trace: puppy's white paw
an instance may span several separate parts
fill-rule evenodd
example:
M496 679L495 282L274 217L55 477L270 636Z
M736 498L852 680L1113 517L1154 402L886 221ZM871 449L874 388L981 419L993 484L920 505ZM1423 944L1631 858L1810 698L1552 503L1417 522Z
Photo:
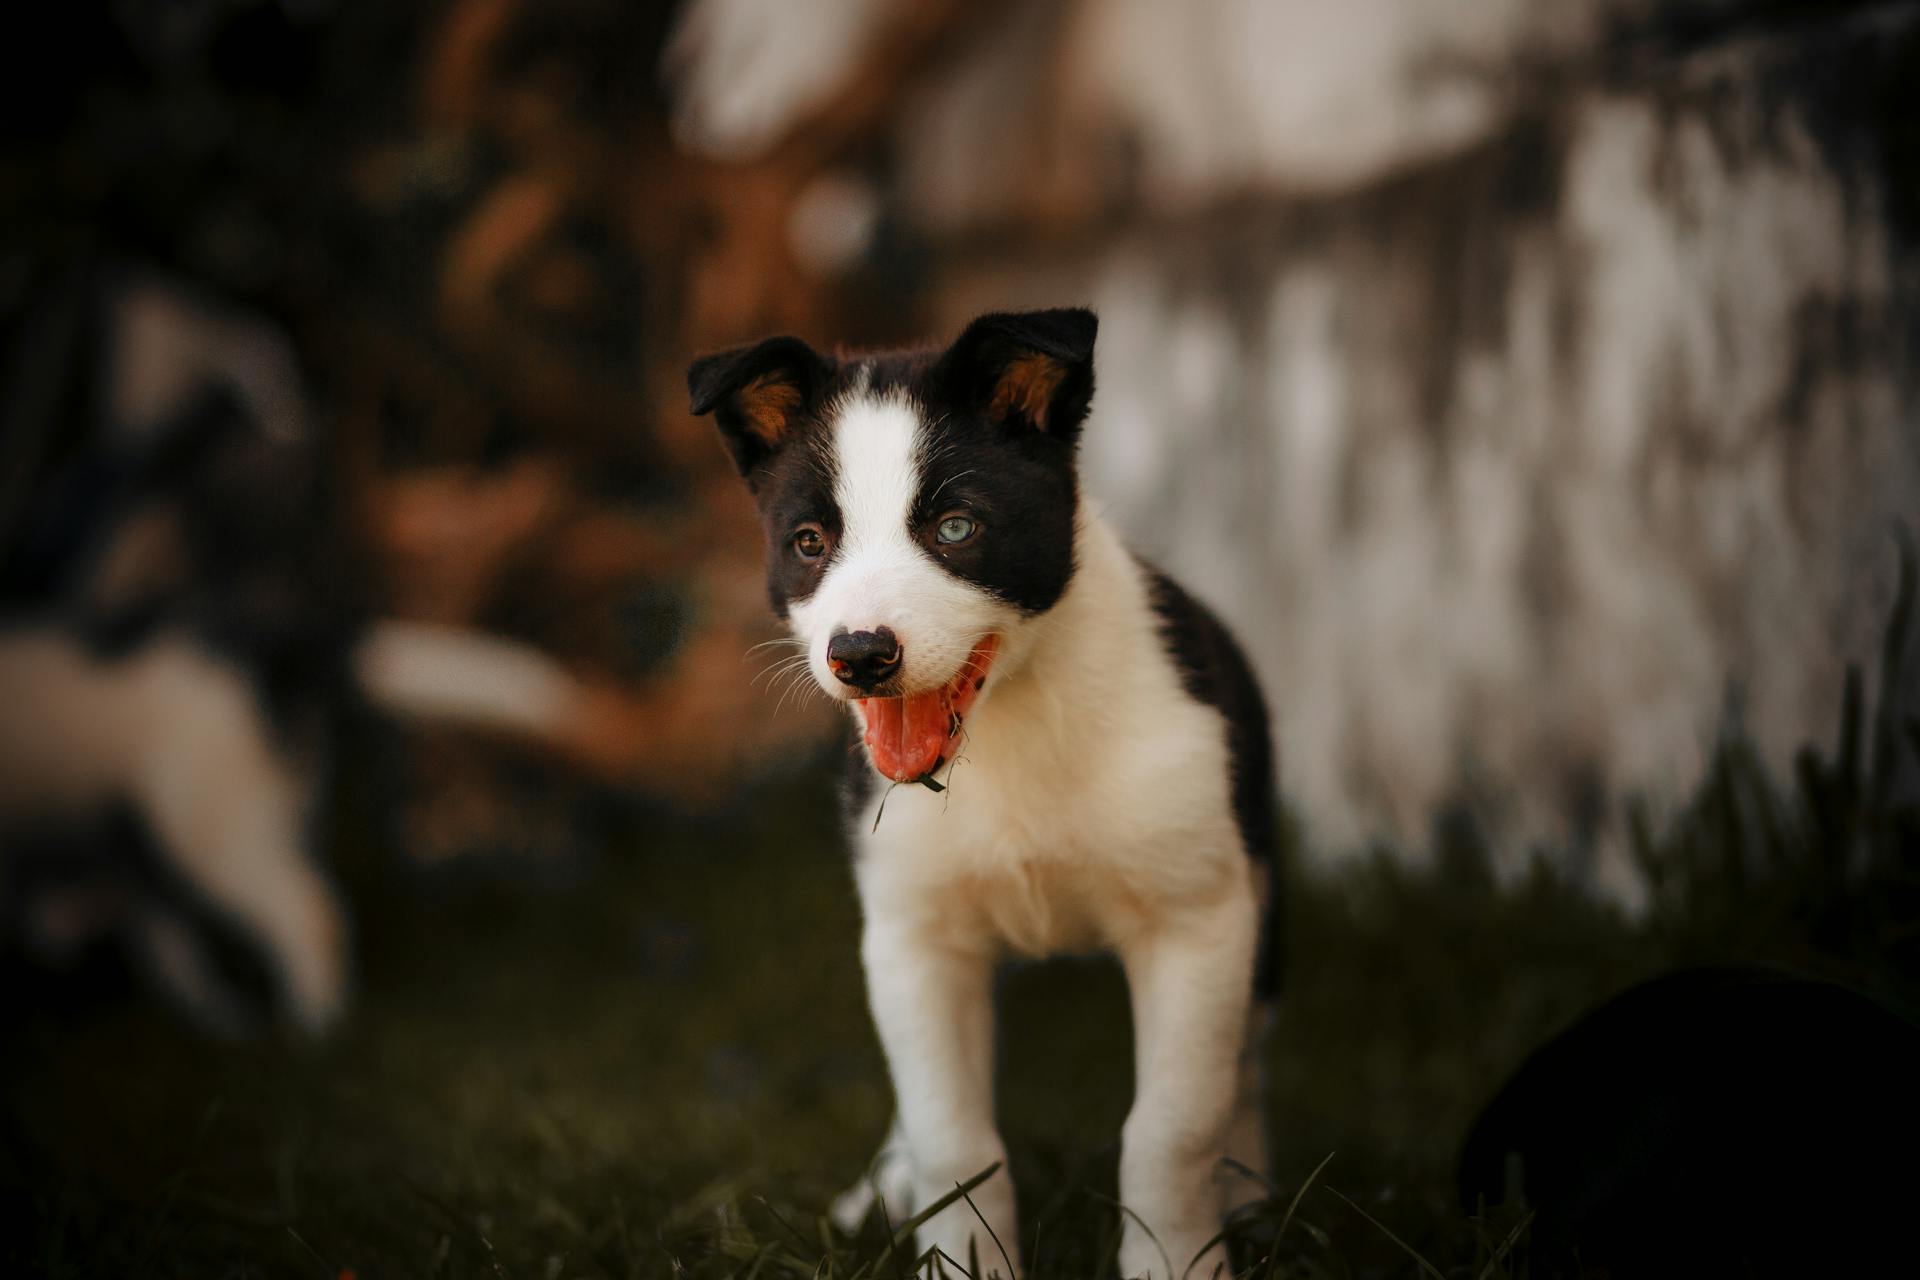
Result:
M840 1231L849 1235L858 1231L879 1200L885 1200L887 1218L896 1226L912 1214L912 1171L905 1142L896 1121L887 1138L871 1162L867 1172L856 1184L834 1200L830 1212L831 1220Z
M1194 1223L1168 1232L1164 1238L1156 1240L1130 1221L1127 1225L1118 1259L1119 1272L1123 1280L1140 1280L1143 1276L1156 1280L1215 1280L1228 1274L1228 1256L1223 1243L1208 1244L1214 1233L1203 1223Z

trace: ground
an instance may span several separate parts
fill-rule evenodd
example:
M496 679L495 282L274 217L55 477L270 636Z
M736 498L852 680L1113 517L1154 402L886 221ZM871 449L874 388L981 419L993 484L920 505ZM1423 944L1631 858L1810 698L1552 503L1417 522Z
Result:
M851 1242L828 1233L822 1213L873 1152L891 1114L885 1069L865 1011L856 953L857 911L824 766L757 789L717 819L627 812L600 854L568 876L414 874L389 852L343 857L343 880L358 909L359 990L350 1020L325 1044L210 1044L147 1003L19 982L6 1010L0 1269L56 1276L541 1277L899 1274L879 1223ZM1383 853L1316 870L1294 858L1285 998L1271 1049L1275 1183L1244 1229L1243 1265L1288 1276L1427 1274L1413 1254L1469 1275L1514 1220L1479 1221L1455 1203L1451 1165L1474 1112L1532 1046L1609 993L1680 958L1760 955L1846 969L1798 923L1814 893L1776 868L1767 896L1735 899L1704 871L1666 880L1648 917L1635 922L1537 872L1496 888L1478 847L1443 830L1421 869ZM1034 1277L1095 1275L1116 1244L1115 1148L1132 1081L1126 1007L1116 967L1087 959L1015 969L1003 983L1002 1111ZM1772 831L1747 813L1763 798L1791 814L1794 841L1819 828L1817 789L1839 775L1812 758L1793 797L1774 792L1744 751L1730 751L1652 855L1701 859ZM1276 1246L1273 1231L1310 1180Z

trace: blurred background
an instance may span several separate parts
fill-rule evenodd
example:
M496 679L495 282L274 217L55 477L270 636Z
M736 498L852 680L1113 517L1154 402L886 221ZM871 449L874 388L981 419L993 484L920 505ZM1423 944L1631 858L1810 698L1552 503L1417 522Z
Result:
M1763 0L1280 0L837 0L435 0L82 0L18 16L0 81L0 927L7 975L9 1248L42 1273L244 1260L263 1271L437 1273L509 1262L551 1275L738 1263L724 1243L762 1192L811 1219L885 1128L886 1086L862 1011L830 789L840 727L818 698L767 682L758 526L710 427L685 412L689 357L776 331L852 347L946 338L982 309L1086 303L1100 313L1099 390L1083 450L1087 489L1133 542L1226 616L1273 702L1301 901L1296 1017L1355 1056L1292 1068L1277 1105L1311 1136L1281 1156L1295 1182L1336 1144L1361 1153L1353 1188L1425 1206L1399 1229L1452 1246L1439 1170L1480 1093L1537 1037L1668 953L1787 954L1910 992L1915 920L1910 816L1920 744L1901 547L1920 495L1920 11L1910 4ZM1036 1112L1028 1204L1098 1168L1125 1101L1123 1070L1079 1117ZM1463 964L1420 991L1396 976L1425 927ZM1023 979L1030 1029L1059 1023L1057 982L1112 983L1072 973ZM1379 1027L1339 1023L1351 964L1366 970ZM1487 1020L1450 1041L1433 1008ZM1094 1029L1063 1060L1111 1052Z

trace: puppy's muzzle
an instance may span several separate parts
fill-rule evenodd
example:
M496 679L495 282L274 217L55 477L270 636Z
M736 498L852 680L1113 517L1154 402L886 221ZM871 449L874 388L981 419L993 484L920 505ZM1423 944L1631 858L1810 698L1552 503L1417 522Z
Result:
M896 636L886 626L870 631L842 631L829 638L826 654L828 666L842 683L862 692L871 691L898 672L902 658L901 647Z

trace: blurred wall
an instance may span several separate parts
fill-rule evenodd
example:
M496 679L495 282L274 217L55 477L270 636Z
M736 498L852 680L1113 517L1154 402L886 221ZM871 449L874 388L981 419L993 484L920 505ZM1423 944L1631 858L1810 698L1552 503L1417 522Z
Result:
M985 307L1088 301L1101 312L1100 389L1086 447L1090 489L1134 539L1224 612L1255 655L1277 708L1285 787L1323 848L1388 834L1421 839L1439 810L1464 802L1505 848L1562 840L1619 887L1618 798L1674 799L1696 778L1730 704L1775 762L1833 731L1846 664L1874 654L1892 590L1892 523L1920 512L1920 438L1915 435L1915 232L1920 229L1920 27L1913 5L1366 0L1362 3L1093 0L972 6L952 19L923 71L898 90L869 147L826 167L793 208L794 254L826 274L919 273L927 328L944 333ZM867 0L820 14L771 0L697 0L667 54L680 145L743 164L777 144L785 124L882 68L909 4Z
M119 297L114 279L162 279L223 315L252 314L292 352L358 619L548 674L562 710L496 740L428 705L393 708L411 743L391 769L404 849L430 862L485 848L556 850L598 786L719 803L745 778L813 758L831 720L748 651L770 633L748 500L683 390L690 355L778 330L861 344L946 336L984 307L1089 301L1102 312L1101 389L1086 447L1090 489L1135 540L1226 613L1256 656L1277 706L1285 788L1324 850L1388 835L1421 847L1438 813L1470 811L1501 850L1552 840L1617 880L1621 797L1686 795L1731 705L1778 765L1804 741L1831 742L1847 663L1872 657L1890 604L1893 521L1919 511L1914 378L1920 19L1913 4L1732 0L1352 0L1344 5L1216 0L686 0L445 0L419 7L318 0L64 5L46 39L10 51L60 75L13 75L0 125L0 332L7 408L49 406L0 453L0 544L15 496L45 472L18 443L37 434L50 465L86 461L105 350L40 360L56 295ZM165 369L178 363L170 322L135 326Z

